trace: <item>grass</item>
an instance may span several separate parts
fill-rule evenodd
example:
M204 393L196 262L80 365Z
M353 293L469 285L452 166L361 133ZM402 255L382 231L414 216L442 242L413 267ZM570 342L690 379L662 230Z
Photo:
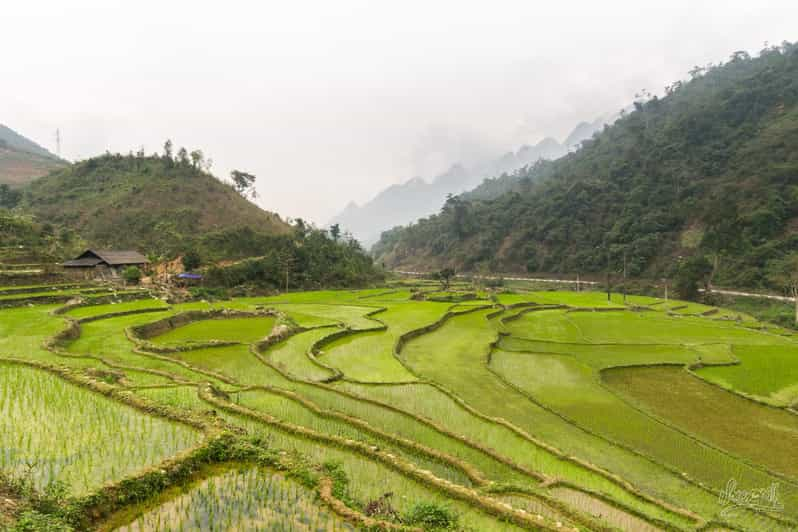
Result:
M170 330L162 334L149 339L150 342L163 345L167 344L174 345L196 342L221 341L233 341L245 343L251 343L264 338L268 336L272 329L276 320L274 317L252 317L250 318L228 318L210 319L193 322Z
M726 307L738 312L747 314L765 322L769 322L794 331L797 327L795 316L795 307L794 303L760 298L733 296L722 296L722 304Z
M68 383L46 372L25 367L0 363L0 469L23 473L30 467L38 486L43 486L52 481L62 481L71 487L74 495L86 494L108 481L116 480L155 464L198 442L201 437L195 430L145 414Z
M706 383L679 368L669 367L651 367L609 370L603 374L608 385L656 416L691 434L700 434L702 439L730 452L765 466L773 471L798 479L798 463L795 459L794 451L798 441L798 417L782 410L758 404ZM794 486L791 490L792 499L798 502Z

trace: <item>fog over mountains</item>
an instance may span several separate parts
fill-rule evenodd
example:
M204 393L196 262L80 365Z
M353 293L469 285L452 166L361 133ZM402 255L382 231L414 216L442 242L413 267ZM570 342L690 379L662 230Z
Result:
M351 202L338 214L329 221L330 225L338 223L343 230L349 232L365 246L370 247L378 240L382 232L399 225L405 225L425 216L438 212L448 194L458 194L474 188L487 178L501 176L533 163L541 159L554 160L578 148L580 143L618 118L618 113L600 117L593 121L579 123L562 143L549 136L534 145L524 145L514 152L509 152L498 158L484 161L468 166L458 163L453 165L445 172L434 177L428 181L418 176L403 183L392 185L380 192L371 200L361 205Z

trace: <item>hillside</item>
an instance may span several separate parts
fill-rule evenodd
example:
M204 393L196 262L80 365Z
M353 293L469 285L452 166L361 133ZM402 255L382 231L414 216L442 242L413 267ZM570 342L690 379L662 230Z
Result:
M714 282L746 286L766 286L768 266L798 247L798 45L786 43L762 51L756 58L739 51L726 63L692 71L690 81L673 83L664 97L636 103L634 110L584 144L582 149L517 179L503 195L487 200L455 198L445 204L440 213L406 228L386 232L376 249L379 260L394 268L432 268L448 265L464 270L487 268L497 271L534 272L591 272L620 271L626 254L631 275L667 276L684 256L705 255L716 265Z
M0 123L0 185L4 184L16 187L21 186L36 178L44 175L53 170L64 167L67 163L32 141Z
M549 136L534 145L525 145L514 152L509 152L495 159L485 161L467 168L459 164L453 165L450 169L428 181L418 177L403 183L389 186L371 200L360 206L351 201L341 213L331 219L330 224L338 224L345 230L349 231L367 247L375 243L382 232L393 227L406 224L436 212L448 194L458 194L473 188L487 177L510 174L541 159L552 160L559 158L578 146L580 142L590 137L607 123L612 123L618 116L600 117L592 122L582 122L571 132L562 144Z
M147 253L171 255L199 245L206 254L227 258L255 254L249 249L258 234L269 235L288 233L290 227L275 214L264 211L243 197L231 187L189 162L158 156L108 154L80 162L36 180L27 187L17 210L34 215L38 219L77 233L91 245L99 247L132 247Z

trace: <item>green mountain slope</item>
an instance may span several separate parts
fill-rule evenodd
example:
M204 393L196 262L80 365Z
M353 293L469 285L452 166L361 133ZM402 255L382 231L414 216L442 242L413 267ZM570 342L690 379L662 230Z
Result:
M683 257L703 253L718 261L715 282L747 286L765 285L767 264L798 248L798 45L786 43L762 51L756 58L737 51L727 63L691 71L691 81L672 84L665 96L636 104L635 110L585 143L580 150L554 162L528 170L526 174L484 184L481 192L449 200L439 214L412 225L386 232L374 250L379 260L394 268L434 268L446 265L469 271L485 266L495 271L536 272L595 272L620 269L625 253L632 275L665 276Z
M36 178L44 175L53 170L64 167L67 163L32 141L26 138L4 125L0 124L0 185L4 184L16 187L21 186Z
M287 234L290 227L275 214L264 211L237 193L233 188L187 161L181 162L170 158L155 156L107 154L99 157L80 162L36 180L26 188L17 210L34 215L38 220L76 232L91 245L99 247L132 247L147 253L169 255L200 246L206 255L230 258L254 254L253 250L245 249L257 235Z

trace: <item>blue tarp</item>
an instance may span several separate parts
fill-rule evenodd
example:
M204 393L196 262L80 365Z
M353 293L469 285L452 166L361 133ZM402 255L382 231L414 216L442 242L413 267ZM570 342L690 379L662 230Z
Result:
M202 279L202 275L193 273L181 273L176 276L180 279L200 280Z

